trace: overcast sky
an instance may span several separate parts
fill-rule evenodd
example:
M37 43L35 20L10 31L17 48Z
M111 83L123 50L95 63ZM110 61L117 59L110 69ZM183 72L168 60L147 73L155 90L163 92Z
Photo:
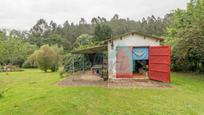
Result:
M88 23L92 19L90 18L100 16L109 19L116 13L119 14L120 17L125 18L129 17L131 19L138 20L142 18L142 17L146 17L152 15L163 17L167 13L175 9L179 8L183 9L186 7L186 3L190 0L0 0L0 28L19 29L24 30L29 29L35 24L38 19L43 18L48 21L53 20L59 24L63 24L66 19L70 22L78 23L81 17L85 18Z

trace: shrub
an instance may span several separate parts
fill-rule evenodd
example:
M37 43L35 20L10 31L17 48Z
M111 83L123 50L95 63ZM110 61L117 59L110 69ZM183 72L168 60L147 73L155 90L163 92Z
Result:
M0 98L4 97L3 96L3 92L5 91L1 88L3 83L0 79Z
M37 68L37 65L32 65L32 63L30 63L30 62L26 60L23 64L22 67L25 68Z
M59 60L58 60L56 51L52 48L47 45L43 45L36 53L36 60L39 68L44 71L47 72L47 70L53 68L52 66L58 63Z
M90 62L88 57L83 55L79 55L67 54L64 59L64 71L67 72L73 72L73 63L74 65L74 70L76 71L80 71L84 69L86 70L90 68L91 68L91 62Z
M35 51L27 60L27 62L25 62L25 66L29 66L33 67L37 66L42 70L46 72L50 69L53 72L57 71L59 67L60 63L61 55L62 52L64 51L57 47L51 47L48 45L45 45L41 46L39 50Z
M63 78L67 77L71 74L63 70L60 70L60 77Z
M37 61L36 63L37 57L37 51L36 51L31 55L29 56L25 62L24 62L22 67L25 68L36 68L37 66Z
M3 93L0 89L0 98L4 97L3 96Z
M59 64L58 63L54 63L50 66L52 67L50 68L52 72L54 72L58 70L59 68Z

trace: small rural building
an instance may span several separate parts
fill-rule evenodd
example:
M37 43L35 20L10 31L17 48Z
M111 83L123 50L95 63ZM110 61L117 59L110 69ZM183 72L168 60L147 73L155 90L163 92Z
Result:
M154 80L165 82L170 82L170 47L168 46L161 46L160 43L163 39L161 38L151 36L136 32L130 32L125 34L112 37L112 38L105 41L102 45L73 52L74 53L88 54L92 54L101 52L106 51L108 52L108 79L127 79L148 78Z
M122 35L116 36L109 40L108 41L108 67L109 79L124 78L137 78L141 77L142 72L144 74L143 75L150 78L150 79L168 82L170 81L170 47L168 46L160 46L160 42L163 40L162 38L154 37L143 34L136 32L131 32ZM139 68L145 68L145 70L141 70L141 74Z

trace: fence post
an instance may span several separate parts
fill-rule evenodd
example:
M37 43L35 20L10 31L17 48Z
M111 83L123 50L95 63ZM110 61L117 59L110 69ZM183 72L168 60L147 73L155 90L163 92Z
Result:
M73 59L73 74L75 71L74 62L75 62L74 58ZM75 55L72 56L74 57Z
M85 71L84 66L85 66L84 57L85 59L85 55L84 53L83 64L83 73Z

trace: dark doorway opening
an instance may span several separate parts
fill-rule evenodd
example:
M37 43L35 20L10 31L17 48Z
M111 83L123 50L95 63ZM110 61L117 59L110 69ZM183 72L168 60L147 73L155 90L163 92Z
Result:
M134 60L133 65L133 73L135 78L140 78L147 77L148 71L148 60Z

